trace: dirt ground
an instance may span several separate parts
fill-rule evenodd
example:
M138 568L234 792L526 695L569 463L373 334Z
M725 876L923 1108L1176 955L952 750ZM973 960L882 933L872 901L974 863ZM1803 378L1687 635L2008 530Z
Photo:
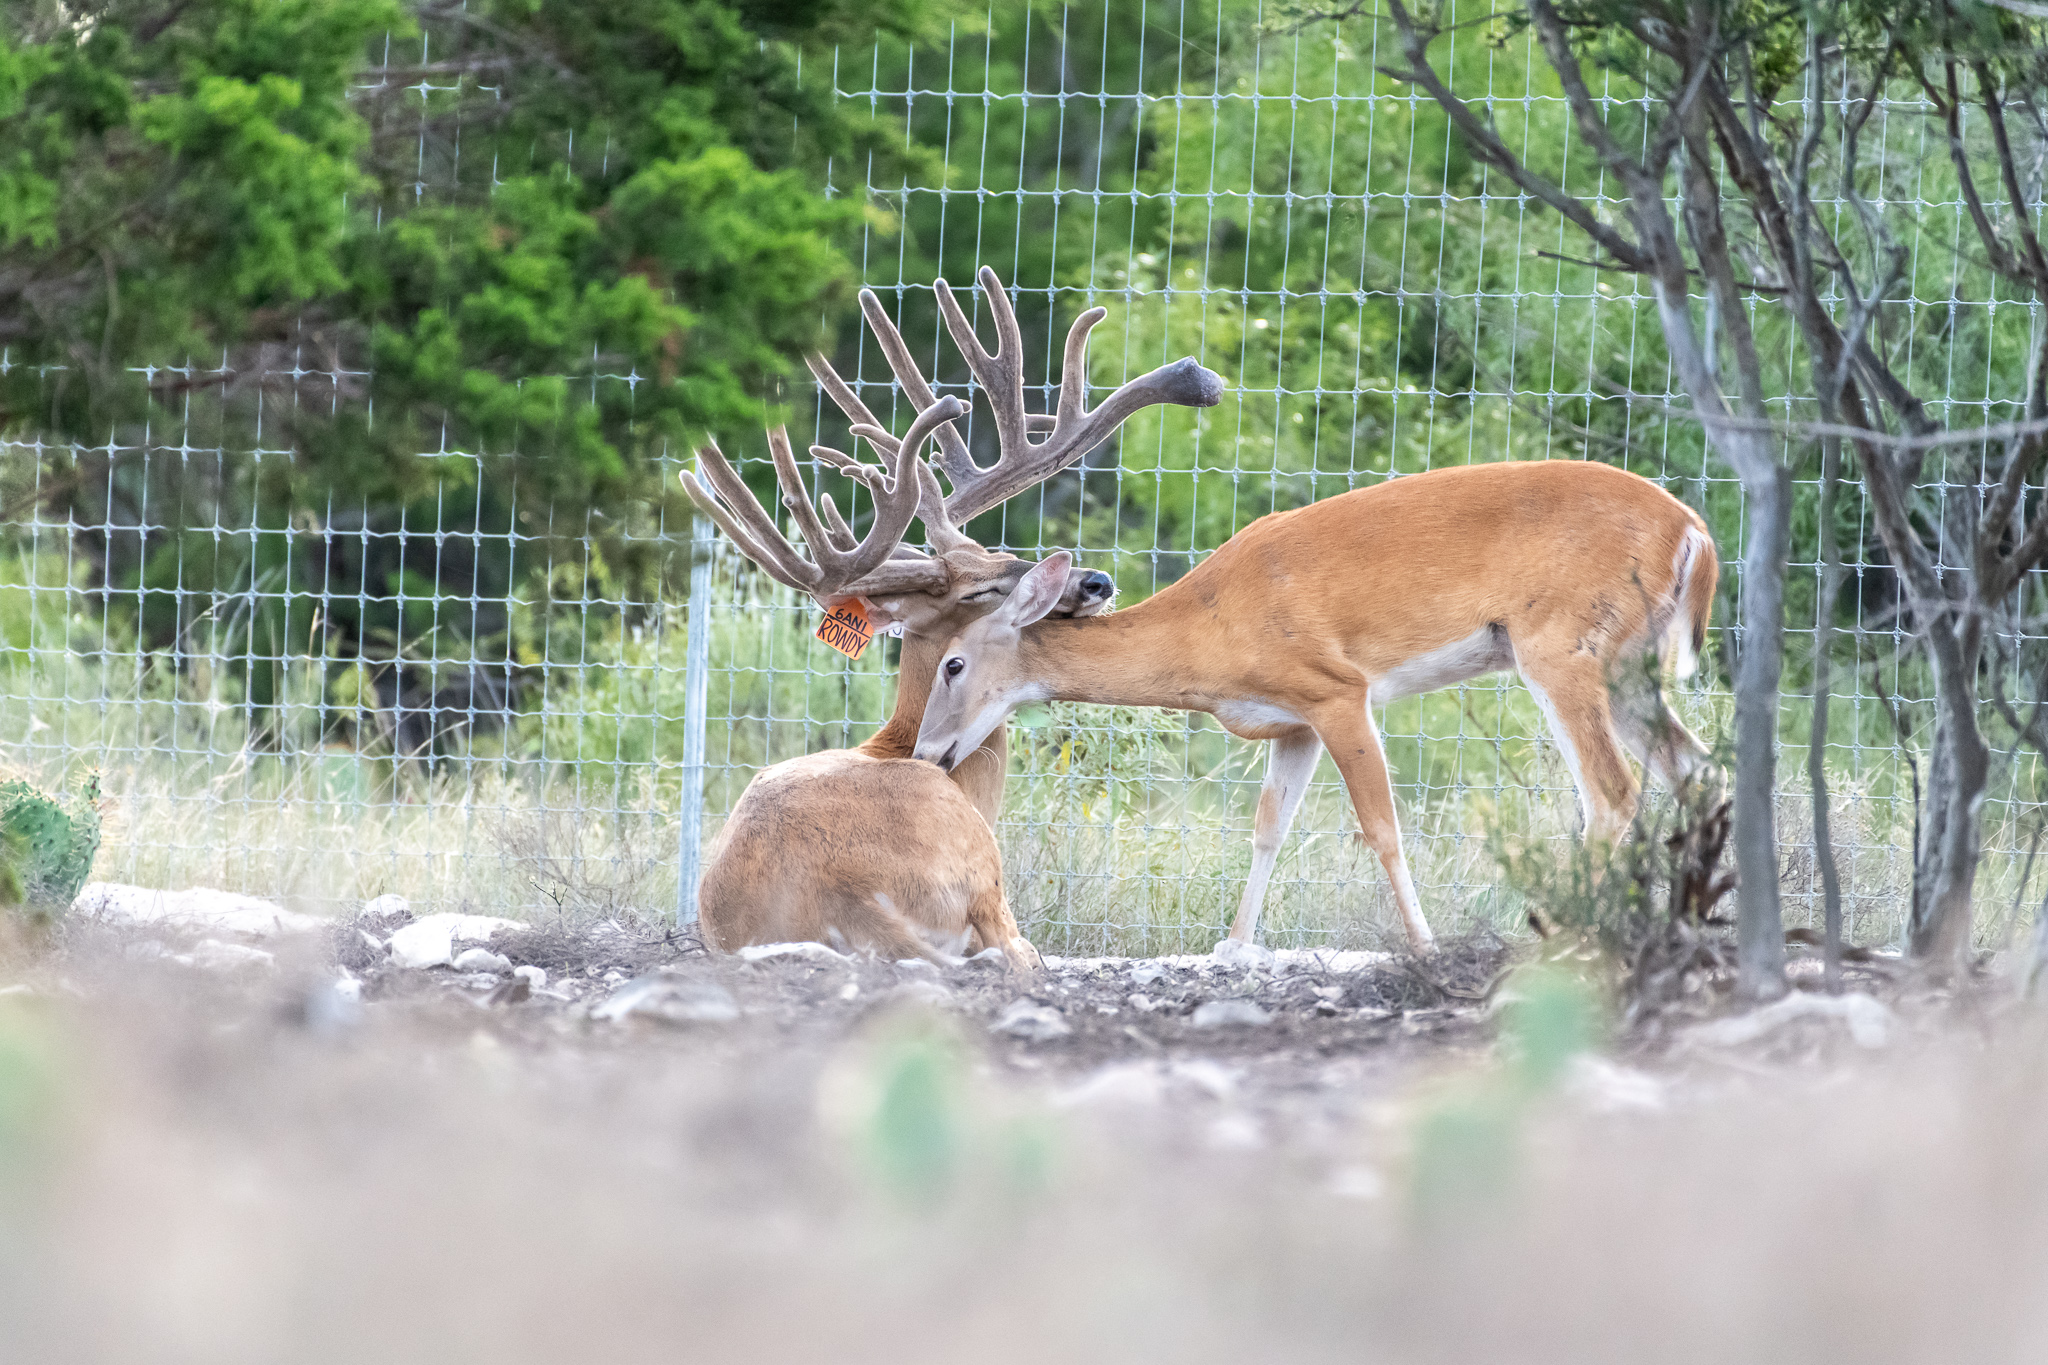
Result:
M981 962L943 970L795 950L746 963L653 928L602 923L502 931L467 968L394 966L398 914L234 943L152 926L73 923L0 959L0 1356L37 1361L789 1360L1812 1360L2039 1359L2045 1330L2034 1304L2048 1259L2048 1170L2040 1020L1990 991L1960 998L1890 987L1849 1015L1803 1014L1763 1033L1649 1052L1596 1030L1545 1070L1542 1022L1505 943L1464 942L1427 961L1368 955L1059 961L1028 980Z

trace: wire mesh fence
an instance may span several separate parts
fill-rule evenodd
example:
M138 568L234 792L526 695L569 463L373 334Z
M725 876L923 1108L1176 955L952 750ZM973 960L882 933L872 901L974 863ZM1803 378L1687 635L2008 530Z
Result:
M478 454L441 448L435 485L401 508L295 494L287 449L210 397L206 365L190 365L181 420L74 451L11 443L0 538L0 757L52 781L97 766L113 804L101 878L225 886L333 909L390 890L426 906L517 914L667 912L695 828L711 836L754 772L774 760L859 741L888 715L894 654L887 643L854 664L811 638L817 609L764 579L728 544L699 535L676 498L613 517L522 508ZM1108 3L992 9L933 48L839 52L832 78L840 98L895 117L944 173L877 183L869 165L834 164L829 189L868 206L855 258L942 393L975 394L932 305L931 278L996 268L1022 321L1035 409L1050 411L1066 323L1090 305L1110 309L1087 363L1091 393L1188 353L1229 380L1219 408L1146 412L1089 460L972 525L985 542L1032 558L1061 547L1112 573L1127 604L1172 581L1254 517L1429 468L1495 459L1603 459L1655 479L1709 516L1726 563L1711 662L1675 700L1686 721L1710 740L1726 731L1742 498L1679 412L1645 289L1585 262L1564 225L1471 159L1428 104L1374 70L1383 31L1368 17L1284 23L1255 4ZM1200 716L1050 704L1019 716L1001 838L1010 899L1027 934L1052 951L1204 949L1228 921L1245 867L1263 754ZM1390 706L1381 719L1423 906L1442 929L1516 922L1491 841L1501 829L1568 839L1579 820L1572 786L1526 690L1505 675ZM1842 528L1850 575L1828 748L1849 933L1866 941L1895 934L1906 910L1926 684L1868 519ZM2022 398L1998 340L2043 326L2039 307L1978 289L1957 248L1962 213L1916 101L1903 96L1872 119L1885 195L1917 207L1906 344L1945 349L1952 421L2003 421ZM1393 924L1391 898L1326 761L1288 843L1267 900L1267 939L1302 945L1374 942ZM1525 45L1456 38L1451 74L1520 149L1570 168L1576 151L1561 101ZM1989 903L2018 896L2040 828L2042 773L2015 750L1986 809ZM1788 913L1818 915L1800 763L1781 764ZM900 431L909 413L871 339L846 329L837 360L861 396ZM1819 565L1796 554L1790 619L1811 652ZM1759 335L1782 340L1780 412L1801 416L1795 349L1754 294ZM851 450L830 406L793 390L794 426ZM1935 500L1972 497L1982 472L1958 452L1930 484ZM386 48L384 69L428 70L424 37ZM1796 675L1784 707L1784 743L1806 741ZM422 133L420 196L431 200L438 165ZM727 452L762 466L763 443L736 432ZM974 449L992 447L984 407L965 423ZM292 403L320 364L294 358ZM438 89L421 77L403 92L426 108ZM666 453L664 487L688 458Z

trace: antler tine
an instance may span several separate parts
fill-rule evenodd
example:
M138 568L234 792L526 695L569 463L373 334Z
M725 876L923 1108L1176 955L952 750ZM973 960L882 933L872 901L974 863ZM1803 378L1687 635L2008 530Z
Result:
M935 550L942 554L955 549L976 546L977 542L960 531L947 513L945 496L936 476L928 464L920 460L917 471L920 489L919 515L925 524L927 540Z
M999 454L994 466L946 467L953 489L944 509L953 523L961 523L1021 492L1089 454L1134 413L1153 404L1211 407L1221 400L1224 380L1189 356L1123 384L1091 412L1086 406L1086 353L1089 334L1107 314L1103 308L1091 308L1076 318L1066 341L1057 410L1050 418L1023 414L1021 335L1012 306L993 270L984 266L978 274L1001 340L996 356L983 350L944 280L934 282L940 308L950 331L989 397L997 422ZM1026 439L1026 431L1050 431L1043 441L1034 444Z
M874 291L865 289L859 294L862 311L898 382L915 410L922 412L936 403L935 395ZM853 424L873 427L883 431L883 438L876 446L886 455L894 455L897 442L822 354L812 353L805 359L823 389ZM973 467L964 442L956 429L947 424L937 430L941 461L948 469Z
M900 333L873 291L865 288L859 296L862 312L894 375L916 410L921 412L931 407L935 401L934 393L918 367ZM965 443L956 428L947 425L938 430L939 457L944 468L974 467Z
M940 553L976 544L952 523L946 513L944 491L927 462L916 461L916 472L919 484L918 517L925 522L927 541ZM865 485L872 491L885 490L888 477L883 469L849 457L829 447L814 445L810 448L813 456L832 465L844 475ZM884 450L901 444L880 428L862 422L853 429L855 434ZM827 496L821 509L837 515ZM938 429L943 432L954 430L950 424ZM849 530L846 543L850 547L853 539ZM903 553L919 553L904 547Z
M842 556L850 552L834 545L810 500L809 492L804 484L785 427L778 426L767 431L770 453L782 492L781 499L798 525L813 562L827 583L837 578ZM836 506L832 515L837 519Z
M708 441L696 451L700 474L711 484L710 488L690 471L681 471L680 480L688 497L732 539L750 559L779 581L801 591L812 592L819 578L818 569L798 555L713 441Z
M851 423L880 426L879 420L838 373L827 358L818 352L806 353L806 363L821 386ZM894 455L892 437L890 447L885 453Z
M851 528L839 512L831 495L827 493L820 496L818 509L836 548L850 550L856 547L858 540Z
M999 337L995 354L984 349L944 278L934 280L934 294L947 327L968 366L988 396L998 430L999 468L1014 451L1024 450L1029 423L1024 411L1021 332L1009 299L994 271L983 265L978 277ZM958 464L941 460L957 494L963 483L971 484L985 473L966 458L963 446L963 458Z
M902 442L892 442L892 474L818 445L811 450L867 485L875 501L875 516L866 537L858 540L828 494L813 508L784 427L768 432L771 455L784 501L802 533L811 557L807 559L789 540L713 442L698 449L699 473L684 471L680 478L687 495L758 565L778 581L822 600L870 592L930 590L945 583L945 569L923 556L899 556L905 531L928 498L925 482L932 478L919 454L935 430L968 411L962 400L946 397L921 412Z
M812 545L827 584L813 595L843 595L892 556L919 510L921 490L916 470L922 463L920 451L936 429L966 413L967 407L960 399L943 397L921 411L895 450L891 475L885 483L878 477L863 477L874 499L875 515L866 537L852 550L842 550L833 544L810 508L791 505ZM873 442L875 429L862 424L855 433ZM832 461L843 469L855 462ZM835 507L830 516L843 527Z

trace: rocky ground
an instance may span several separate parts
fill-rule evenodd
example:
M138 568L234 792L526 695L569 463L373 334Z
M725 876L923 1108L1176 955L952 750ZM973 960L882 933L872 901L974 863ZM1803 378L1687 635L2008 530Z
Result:
M1141 961L1054 959L1028 979L985 959L946 969L844 957L814 944L722 957L657 926L420 916L388 897L346 922L310 919L257 899L91 889L58 929L0 950L0 1358L84 1361L742 1360L1614 1360L1843 1359L2005 1358L2040 1335L2027 1288L2048 1255L2048 1158L2039 1155L2038 1029L2007 997L1917 995L1870 963L1844 998L1803 991L1766 1010L1689 1022L1653 1048L1600 1033L1597 1002L1512 969L1528 953L1493 940L1453 944L1431 958L1247 950ZM1936 1246L1967 1300L1914 1277Z

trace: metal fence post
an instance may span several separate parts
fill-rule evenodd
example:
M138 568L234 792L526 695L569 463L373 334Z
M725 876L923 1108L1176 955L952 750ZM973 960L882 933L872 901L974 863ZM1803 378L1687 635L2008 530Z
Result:
M676 917L679 926L693 925L698 917L697 895L701 861L709 652L709 603L713 541L710 522L701 515L692 515L685 671L683 777L679 817Z

